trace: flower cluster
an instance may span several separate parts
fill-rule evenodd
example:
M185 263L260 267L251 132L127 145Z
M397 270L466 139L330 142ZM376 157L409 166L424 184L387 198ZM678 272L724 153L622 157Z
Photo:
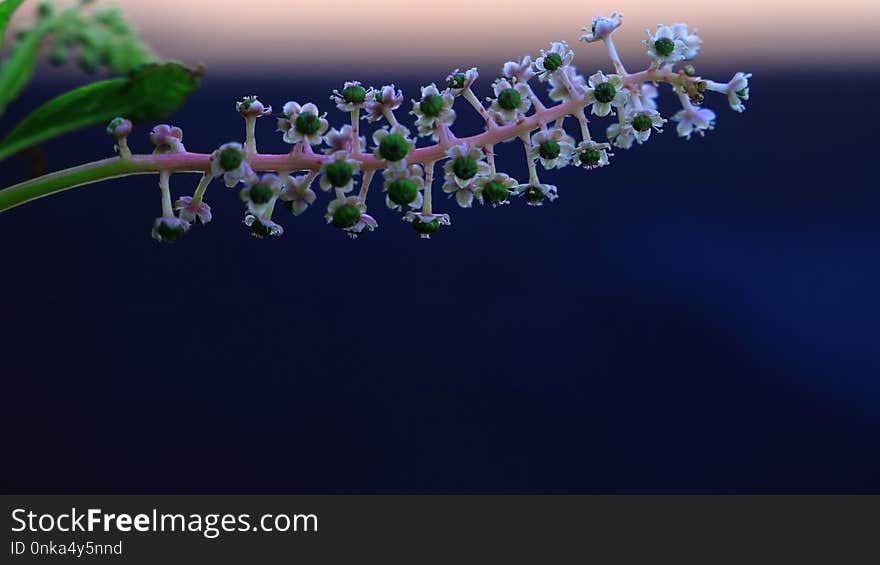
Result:
M328 96L335 109L349 116L350 122L331 129L326 113L311 101L286 101L276 123L284 141L294 147L287 155L266 155L256 152L255 119L272 114L272 108L250 95L235 105L246 121L246 140L227 142L205 157L185 151L181 128L161 124L151 132L163 201L163 215L154 222L154 235L165 242L178 239L194 225L211 221L211 209L203 200L205 189L212 178L221 178L227 187L236 187L244 206L244 223L255 237L280 236L285 230L272 219L277 201L296 217L317 203L314 184L332 196L325 208L325 221L352 238L377 230L379 223L367 210L369 186L378 172L386 207L399 213L425 239L451 223L449 214L434 211L435 173L443 175L439 188L461 208L473 208L476 203L499 208L516 195L533 207L558 199L558 188L541 180L538 169L553 170L571 166L589 170L608 166L613 148L626 149L649 142L672 119L677 135L688 139L714 129L716 112L701 105L707 92L723 93L733 111L742 112L749 97L749 74L738 72L728 83L701 79L690 62L698 56L703 40L685 24L660 25L643 40L648 61L646 69L627 73L614 45L614 34L623 22L621 13L594 19L580 40L605 44L613 68L581 75L573 65L574 52L565 41L554 41L536 57L527 56L504 63L498 76L489 82L490 96L481 101L474 92L481 76L476 68L454 69L441 81L424 85L408 107L412 130L394 114L405 104L404 93L393 84L371 86L348 80ZM529 178L523 183L496 168L495 147L508 141L521 141ZM194 194L171 202L167 179L174 170L190 170L201 162L204 176ZM459 139L452 130L459 112L470 106L485 122L484 132ZM132 159L125 141L133 126L120 117L109 124L106 132L118 141L121 159ZM658 85L669 85L682 107L664 117L657 105ZM604 140L595 139L592 120L604 119ZM371 134L361 135L363 122L377 123ZM532 87L546 85L549 105Z

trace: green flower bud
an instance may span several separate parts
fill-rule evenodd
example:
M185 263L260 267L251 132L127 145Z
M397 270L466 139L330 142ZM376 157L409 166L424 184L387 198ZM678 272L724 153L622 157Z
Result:
M506 88L499 93L498 98L498 103L500 107L506 110L515 110L521 104L521 94L514 88Z
M641 114L633 118L632 123L633 129L639 132L643 132L649 130L652 126L652 120L646 115Z
M552 140L548 140L540 144L539 149L539 154L541 158L551 160L556 159L560 155L561 149L558 143Z
M388 195L390 200L394 203L401 206L410 204L416 200L418 196L418 188L415 182L408 178L398 178L391 182L388 187Z
M311 135L316 133L320 128L320 121L318 116L310 112L302 112L297 117L295 123L295 127L298 132L305 135Z
M219 153L219 161L221 168L225 171L229 171L237 169L241 165L243 158L242 152L233 147L228 147Z
M660 55L665 57L671 55L675 48L675 44L673 40L667 37L663 37L658 39L654 43L654 49L656 53Z
M604 82L599 84L595 87L594 94L596 100L601 103L609 103L616 97L616 88L609 82Z
M554 71L558 69L562 66L562 57L558 53L552 52L545 56L543 62L544 68L549 71Z
M456 177L466 180L475 176L478 171L478 166L476 162L469 157L458 157L453 163L452 170Z
M506 200L509 195L509 189L501 183L496 181L490 181L485 184L481 194L484 200L485 201L491 204L497 204Z
M466 75L463 73L456 73L451 76L447 82L447 87L455 89L460 89L464 87L464 83L466 79Z
M343 89L342 95L346 102L357 104L361 103L365 100L366 92L362 86L355 85L349 86Z
M325 165L323 172L331 185L337 188L344 187L351 181L354 170L351 164L345 161L339 160L334 160Z
M442 96L438 95L430 94L422 98L420 104L420 108L423 114L430 117L438 117L442 109L443 103Z
M579 154L579 159L580 163L587 166L595 166L599 163L601 158L601 154L597 150L593 149L588 149Z
M155 225L155 233L158 234L160 241L171 242L175 241L181 238L187 231L184 222L160 221Z
M355 205L345 205L338 208L333 215L333 224L339 229L350 228L356 225L360 218L361 214L360 210Z
M413 228L419 233L423 235L429 235L440 230L441 225L438 219L434 219L429 222L425 222L416 216L412 223Z
M524 195L526 199L529 203L538 203L542 202L545 198L544 192L540 190L540 188L533 186L531 186L526 189Z
M273 190L267 183L258 183L251 187L249 191L250 200L255 204L260 205L268 203L271 199L273 195Z
M379 145L379 155L383 158L389 161L394 162L401 160L409 153L409 144L402 134L392 133L383 137Z

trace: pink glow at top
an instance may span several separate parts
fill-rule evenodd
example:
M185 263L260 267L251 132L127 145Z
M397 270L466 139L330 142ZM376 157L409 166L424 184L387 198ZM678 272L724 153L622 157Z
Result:
M872 57L879 48L880 4L862 0L839 0L833 3L822 0L739 0L735 2L695 2L691 0L667 0L663 2L558 0L551 2L515 0L477 2L473 0L443 0L428 2L408 0L357 1L353 0L308 1L272 0L197 0L103 1L98 3L120 5L161 56L193 63L202 61L214 69L259 70L293 68L314 70L380 64L396 67L498 64L516 56L537 51L551 40L564 39L575 47L580 65L597 64L605 60L601 47L577 43L580 26L588 25L593 16L618 11L625 13L624 24L618 34L617 44L625 60L646 61L640 41L645 38L645 28L682 21L698 28L705 44L697 63L754 67L783 62L802 65Z

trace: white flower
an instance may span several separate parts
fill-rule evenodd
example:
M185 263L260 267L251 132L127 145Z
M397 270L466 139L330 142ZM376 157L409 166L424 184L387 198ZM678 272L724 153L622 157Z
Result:
M212 153L211 160L211 170L212 176L217 177L222 176L227 187L234 187L238 182L246 180L255 175L247 160L241 144L236 142L231 142L222 145Z
M422 192L424 188L423 169L419 164L413 164L401 170L387 169L383 172L384 180L383 189L386 193L386 207L395 210L400 210L404 204L413 209L421 208L423 201L423 196ZM413 190L415 190L415 197L411 200Z
M259 239L269 236L280 236L284 232L283 227L269 219L248 212L244 219L244 224L250 228L252 236Z
M325 217L327 223L332 223L340 229L347 232L350 237L354 238L364 231L373 231L379 226L374 218L366 213L366 206L358 197L336 198L329 203Z
M471 207L475 196L475 192L477 188L475 185L475 179L473 178L464 186L449 177L447 177L441 189L450 196L454 195L456 200L460 207L465 208Z
M696 107L689 105L675 114L672 119L678 122L676 129L679 136L690 139L692 133L698 133L702 136L706 131L714 128L715 113L711 109Z
M496 98L487 98L491 103L490 110L496 115L498 120L503 124L514 122L527 112L531 106L531 101L529 97L530 89L526 83L518 83L514 86L506 79L502 78L496 80L492 86Z
M742 112L746 109L743 101L749 100L749 79L753 75L750 73L737 72L727 86L726 90L731 108L735 111Z
M652 130L662 131L661 126L667 121L661 117L657 111L644 109L634 112L629 116L627 121L631 125L635 139L640 144L646 142L649 138Z
M348 159L348 154L344 152L336 152L322 164L321 171L321 178L319 184L322 190L327 191L333 188L338 189L346 193L352 190L353 186L353 176L360 168L360 162L352 159Z
M313 145L321 144L321 139L329 124L324 115L319 114L319 110L312 102L301 106L296 102L290 101L283 106L283 115L289 124L283 125L279 121L279 129L284 131L283 141L292 144L303 141Z
M183 133L180 128L166 124L159 124L152 129L150 136L150 141L155 147L154 153L175 153L186 152L182 142Z
M539 159L544 169L561 168L568 164L574 148L574 140L561 128L556 127L543 131L539 131L532 136L531 141L531 147L529 151L529 157L532 159Z
M615 146L623 149L627 149L631 148L635 140L635 132L631 124L625 121L623 124L615 123L609 125L606 130L606 138Z
M658 89L653 84L647 83L643 83L641 87L641 101L644 109L657 110L658 107L656 101L658 94Z
M518 184L516 180L503 173L497 173L479 177L475 182L475 194L482 204L488 202L494 207L501 205L509 204L508 195Z
M246 180L246 187L239 192L241 200L247 204L248 211L253 214L260 215L265 211L268 204L279 196L282 188L282 183L279 177L274 174L268 173L258 177L255 175Z
M398 108L404 101L403 93L399 90L395 90L395 85L384 85L381 89L375 90L371 89L374 95L365 102L365 107L368 113L366 118L370 123L378 120L384 116L385 112L391 112Z
M591 26L582 28L582 31L588 32L580 37L581 41L593 42L604 39L609 36L621 25L623 14L615 12L608 17L600 16L593 19Z
M452 94L448 92L440 93L435 84L421 87L421 97L419 101L413 100L413 109L410 113L417 116L416 122L420 136L426 136L431 135L433 139L437 138L436 130L438 125L451 126L455 119L455 113L452 109L454 98Z
M456 96L460 94L464 90L469 88L475 82L479 75L476 67L472 67L466 71L462 72L457 68L450 73L446 78L446 85L449 92Z
M402 170L406 168L407 164L405 156L412 152L414 148L414 144L410 137L409 129L399 124L389 129L387 125L375 131L373 135L373 142L376 148L374 155L378 158L386 160L388 169ZM385 147L382 146L382 142L388 135L394 135L399 137L391 137ZM400 138L404 140L400 144Z
M568 100L573 96L579 96L579 92L584 92L588 91L586 79L575 71L573 67L569 66L564 70L565 76L557 74L550 77L549 82L551 87L548 94L551 100L559 102ZM568 87L569 83L574 87L575 92L571 93Z
M478 177L490 173L490 167L484 160L485 154L478 148L469 146L465 144L459 144L448 148L447 153L449 159L444 166L446 184L450 183L462 188L468 187Z
M535 75L531 58L531 57L527 55L522 58L521 62L511 61L506 62L503 66L502 75L516 82L526 82Z
M264 105L254 94L250 96L246 96L240 101L236 103L236 109L243 117L263 117L272 113L272 107Z
M436 232L442 226L452 225L448 214L440 214L409 211L403 217L404 221L412 223L414 228L418 231L423 239L429 239L431 233Z
M351 125L346 124L339 129L331 128L324 137L324 141L328 146L323 152L327 154L334 153L338 151L344 151L349 152L352 150L351 143L353 132ZM364 136L359 136L359 148L362 153L366 147L366 140Z
M342 111L349 112L364 106L367 101L371 98L375 98L375 94L372 88L366 90L359 81L348 81L344 83L343 91L333 90L329 100L335 103L337 108Z
M614 155L607 152L610 147L609 143L600 143L593 141L581 141L575 150L572 162L585 169L592 169L608 165L609 163L609 156Z
M316 193L308 186L312 181L306 182L307 175L302 175L295 177L289 177L287 182L281 192L279 198L283 205L292 211L292 213L297 216L303 213L316 199Z
M566 41L560 41L556 42L552 42L550 50L546 52L541 48L541 56L535 62L535 66L539 80L544 83L556 72L570 64L574 56L573 50L569 49Z
M172 216L164 216L155 219L153 225L152 236L155 240L163 242L171 242L175 241L181 237L190 229L191 225L188 221Z
M558 197L557 191L557 187L552 185L539 183L531 183L527 184L521 184L516 187L514 193L518 196L524 196L529 206L542 206L545 199L553 201Z
M174 204L174 210L178 212L179 218L191 224L199 223L204 224L209 223L212 219L211 207L207 203L201 202L196 202L191 196L181 196Z
M671 26L673 33L674 39L681 40L685 47L682 60L693 60L698 54L703 40L696 34L696 28L691 34L686 23L678 23Z
M628 92L623 87L623 80L619 75L615 74L605 75L601 70L589 77L588 82L590 87L584 95L584 100L592 105L592 113L600 117L607 116L611 111L612 106L619 108L625 104L629 96Z
M674 30L670 26L658 25L657 29L654 34L647 30L648 39L642 42L648 47L646 52L651 59L658 65L669 64L673 64L684 59L684 55L688 51L688 47L682 39L676 37Z

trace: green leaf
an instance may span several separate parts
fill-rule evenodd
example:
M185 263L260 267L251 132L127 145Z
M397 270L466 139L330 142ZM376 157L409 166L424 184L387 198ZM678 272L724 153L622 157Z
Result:
M123 116L135 122L141 122L160 119L175 111L198 87L200 72L192 70L175 63L148 64L133 72L129 78L121 78L99 81L67 92L45 103L22 120L0 143L0 161L23 149L61 135L96 124L104 125L114 117Z
M13 13L24 0L4 0L0 5L0 49L3 45L3 37L9 22Z
M14 45L8 56L0 68L0 115L2 115L8 103L16 97L32 76L39 54L43 40L50 31L52 24L51 18L40 23L34 28L28 31L24 37Z

